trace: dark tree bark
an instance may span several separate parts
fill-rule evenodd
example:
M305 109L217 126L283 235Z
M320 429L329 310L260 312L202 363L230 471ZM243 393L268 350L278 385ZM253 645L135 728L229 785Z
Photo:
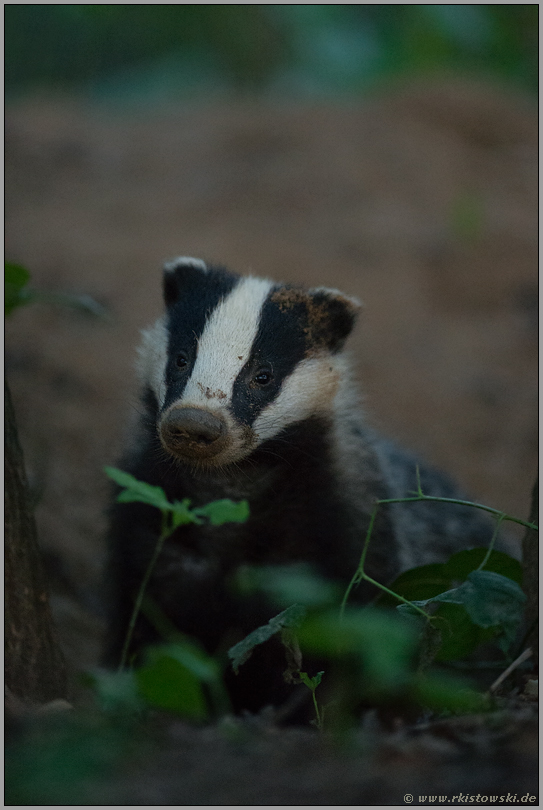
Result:
M40 703L59 698L65 698L67 681L65 661L56 637L48 601L47 587L37 540L36 526L30 501L22 451L18 439L14 412L8 386L5 381L5 685L12 694L29 704Z
M523 555L523 586L527 599L525 611L525 624L527 635L525 644L532 648L534 661L537 665L538 657L538 613L539 591L539 564L538 541L538 531L527 529L523 539L522 547ZM538 525L538 475L533 488L529 522Z

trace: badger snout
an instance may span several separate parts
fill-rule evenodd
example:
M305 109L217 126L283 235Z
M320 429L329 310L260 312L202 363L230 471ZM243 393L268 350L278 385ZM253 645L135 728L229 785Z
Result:
M168 411L161 420L159 426L159 433L161 441L166 450L172 454L190 460L209 460L223 451L228 441L228 429L225 421L222 416L200 408L190 407L175 407Z

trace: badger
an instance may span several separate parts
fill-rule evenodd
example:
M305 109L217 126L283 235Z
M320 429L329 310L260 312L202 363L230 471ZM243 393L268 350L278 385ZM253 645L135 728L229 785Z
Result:
M280 566L303 563L328 580L346 587L356 570L375 501L412 495L420 481L424 494L457 497L456 489L444 474L419 464L415 457L378 435L367 423L344 347L360 308L358 300L330 287L305 288L250 276L241 276L195 258L181 257L165 264L163 277L164 313L144 334L137 362L141 384L141 413L121 468L147 483L162 487L170 500L190 499L192 506L202 506L216 499L248 500L251 514L244 524L182 525L166 540L147 587L148 596L175 630L197 640L208 653L224 658L227 649L279 612L262 597L244 598L232 585L236 572L245 566ZM383 506L378 512L366 561L366 572L385 585L409 567L444 560L457 549L488 543L492 531L476 509L443 503L421 502ZM110 665L118 664L134 602L160 534L160 511L143 503L115 503L111 510L109 577L111 600L105 659ZM291 689L282 677L286 661L272 641L262 644L237 676L226 671L234 709L256 711L266 704L281 705ZM156 627L141 613L132 636L130 656L161 639ZM368 603L376 592L363 582L353 593L353 599Z

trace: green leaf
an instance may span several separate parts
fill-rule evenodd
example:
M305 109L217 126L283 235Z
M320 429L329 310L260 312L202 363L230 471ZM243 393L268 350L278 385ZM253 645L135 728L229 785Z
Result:
M459 587L434 597L434 601L463 604L473 621L481 627L489 627L499 625L504 626L513 623L517 625L522 617L523 607L526 597L519 585L508 578L490 571L474 571L469 574L467 580Z
M168 711L176 712L187 718L198 720L206 719L208 711L200 680L190 669L178 660L170 655L162 648L151 648L148 652L148 663L134 673L139 693L149 705Z
M228 655L231 660L232 667L237 674L240 666L248 660L255 646L262 644L284 628L297 627L300 623L305 615L305 608L301 605L293 605L288 608L273 618L265 625L259 627L246 636L244 639L233 646L228 651Z
M487 554L487 550L483 548L478 548L456 552L444 565L444 574L451 580L465 580L469 574L477 569ZM493 550L483 570L498 573L522 585L522 567L520 562L504 552Z
M35 302L73 308L90 315L101 318L105 318L107 314L105 308L90 296L85 294L78 295L61 292L53 292L26 288L31 276L27 269L20 265L5 262L5 315L10 314L16 307Z
M519 585L506 577L490 571L476 571L469 574L467 582L461 587L465 587L465 607L473 622L480 627L487 628L498 626L502 629L507 647L513 642L522 619L526 597Z
M217 526L227 522L243 522L248 518L249 510L247 500L236 503L228 499L214 501L202 507L190 510L190 500L176 501L172 503L168 500L163 489L139 480L127 472L109 466L104 468L107 475L123 488L116 500L121 503L140 502L154 506L163 511L172 512L172 527L175 528L181 525L191 523L202 523L201 517L207 517L211 524Z
M299 672L300 679L313 693L316 689L316 688L321 682L324 671L320 671L314 676L310 678L306 672Z
M172 511L172 505L167 499L163 489L138 480L135 477L128 473L113 467L104 467L105 473L120 486L124 488L117 498L118 502L142 502L156 507L162 510Z
M125 670L114 672L106 670L96 670L84 674L84 679L95 691L103 710L107 712L120 711L132 713L141 710L143 705L138 693L137 685L133 670Z
M523 615L523 609L526 598L520 586L512 580L495 572L483 570L469 572L466 581L459 586L427 599L416 602L419 607L425 607L434 602L442 605L434 615L434 621L437 616L445 623L439 628L442 632L442 647L436 656L436 660L449 660L465 657L480 643L489 639L494 633L481 632L493 628L501 633L500 646L506 651L514 639ZM408 606L400 606L400 612L408 610Z
M296 563L289 565L259 566L244 566L236 573L235 586L241 592L247 594L259 591L265 593L276 603L281 606L290 605L294 602L311 607L317 607L336 604L340 601L340 588L317 574L308 565Z
M399 575L393 583L389 586L391 590L416 604L425 604L423 600L427 600L451 587L451 581L445 565L437 563L413 568L406 571ZM398 600L388 594L382 593L378 601L379 606L389 605L393 607L398 606Z
M485 696L475 691L467 685L465 681L440 674L431 673L416 679L414 684L413 695L416 701L420 704L435 711L441 711L445 710L455 713L468 713L484 711L489 708L488 702Z
M391 590L419 606L424 606L434 597L451 589L458 581L462 581L482 563L487 553L487 549L477 548L454 553L446 563L425 565L410 569L399 575L393 583L389 586ZM484 570L491 571L507 577L522 585L522 568L520 562L501 551L492 551L486 564ZM378 600L378 606L398 606L398 601L390 595L383 593Z
M30 278L30 274L28 270L21 265L5 262L5 315L10 314L16 307L24 305L30 301L30 296L25 287Z
M298 632L301 649L335 658L346 654L353 655L359 662L363 680L361 687L365 694L375 694L395 690L409 675L415 655L418 635L417 628L395 614L371 608L351 608L341 618L335 610L308 617Z
M176 500L171 504L172 514L172 527L176 528L181 525L185 525L191 523L195 523L199 524L203 522L189 509L191 503L190 499L185 499L181 502Z
M496 630L490 630L479 627L472 621L464 606L460 604L446 603L440 605L434 616L435 625L441 633L441 644L435 655L435 660L443 662L466 658L482 643L491 639L495 634Z
M196 677L203 682L209 683L215 681L220 678L220 671L217 662L203 651L197 644L186 639L181 642L175 642L171 644L159 646L160 654L166 655L174 659L184 666Z
M207 517L212 525L217 526L230 522L237 522L241 523L246 521L249 515L249 509L248 502L244 500L237 503L229 499L223 499L214 501L202 507L194 508L193 513L197 516Z

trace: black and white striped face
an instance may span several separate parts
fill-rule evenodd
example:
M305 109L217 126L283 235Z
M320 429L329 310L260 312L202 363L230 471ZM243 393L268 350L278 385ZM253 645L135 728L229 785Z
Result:
M307 290L253 277L241 277L193 258L178 258L164 268L164 295L167 313L145 332L140 354L140 373L158 401L158 431L163 448L175 458L195 466L219 467L242 460L263 443L280 435L286 428L309 418L332 413L344 364L340 350L353 325L359 303L335 290L322 288Z

